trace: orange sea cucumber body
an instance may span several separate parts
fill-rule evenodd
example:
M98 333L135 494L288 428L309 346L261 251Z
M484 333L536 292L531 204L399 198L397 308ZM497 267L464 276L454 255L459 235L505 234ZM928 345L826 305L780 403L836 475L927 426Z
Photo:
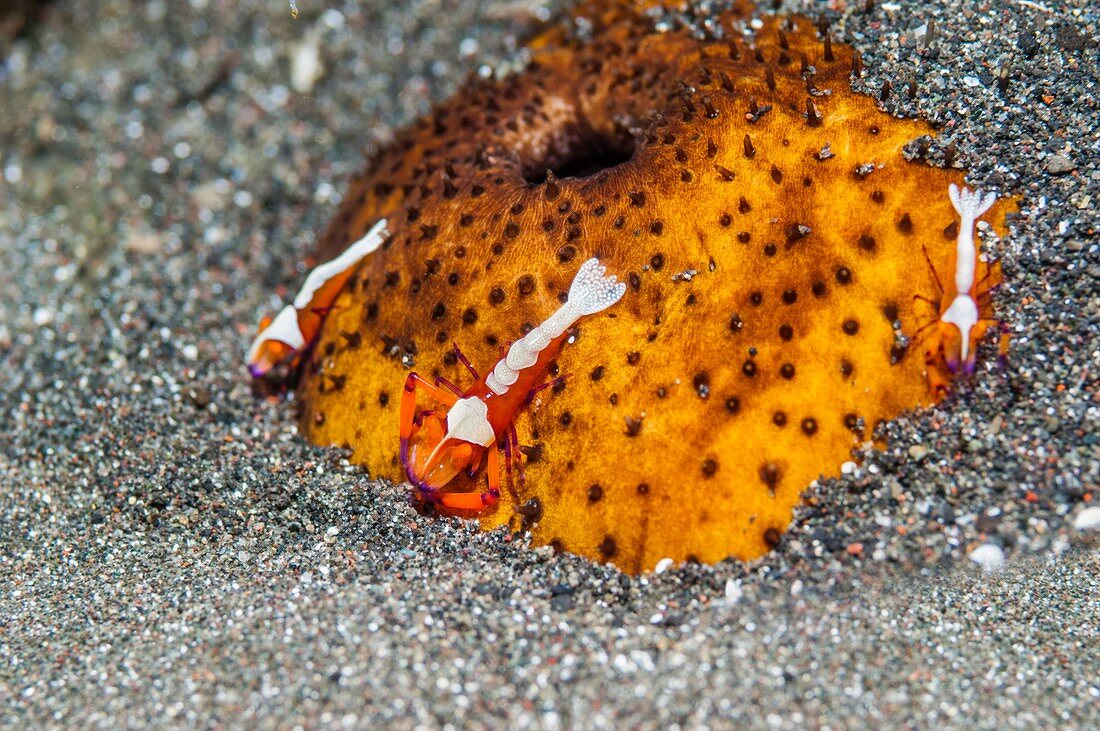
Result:
M399 396L409 368L461 382L463 371L450 349L453 340L483 369L497 360L500 343L515 339L557 307L579 262L594 255L628 283L627 294L610 315L582 322L556 366L575 375L563 387L541 395L517 422L528 479L481 520L484 526L529 527L536 540L639 571L664 559L755 558L779 541L804 488L820 475L834 475L878 422L929 402L923 359L903 346L930 314L913 296L936 296L922 243L941 272L949 267L956 217L945 191L963 173L904 161L904 143L932 131L924 122L894 119L848 88L855 52L823 38L808 19L766 18L754 35L741 32L749 10L742 4L714 20L724 36L700 39L686 26L660 32L634 2L592 2L534 41L529 69L501 80L475 83L400 136L356 179L321 246L327 259L386 216L392 236L383 249L365 260L330 312L301 382L304 430L313 441L349 446L373 474L401 480L396 441ZM1010 204L999 203L984 219L999 222Z

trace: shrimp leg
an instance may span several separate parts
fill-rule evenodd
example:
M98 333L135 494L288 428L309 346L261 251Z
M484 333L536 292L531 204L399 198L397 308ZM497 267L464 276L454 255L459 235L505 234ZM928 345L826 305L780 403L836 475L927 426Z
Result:
M489 450L487 465L488 490L484 492L473 491L459 492L436 492L430 495L430 499L446 508L465 511L480 511L495 504L498 500L500 495L500 461L499 452L496 448Z
M401 402L399 428L400 442L400 456L402 464L410 480L415 481L412 462L409 458L409 443L416 425L416 392L418 388L422 389L438 402L449 408L457 401L458 396L443 388L433 385L414 372L408 375L405 383Z

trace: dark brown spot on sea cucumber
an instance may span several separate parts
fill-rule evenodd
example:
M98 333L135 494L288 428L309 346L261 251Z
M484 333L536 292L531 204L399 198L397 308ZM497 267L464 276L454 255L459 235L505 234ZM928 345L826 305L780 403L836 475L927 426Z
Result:
M699 397L704 399L711 395L711 378L704 370L700 370L700 372L696 373L692 379L691 383Z
M773 462L766 462L759 468L759 476L762 482L768 487L769 491L774 492L781 478L781 471L778 465Z

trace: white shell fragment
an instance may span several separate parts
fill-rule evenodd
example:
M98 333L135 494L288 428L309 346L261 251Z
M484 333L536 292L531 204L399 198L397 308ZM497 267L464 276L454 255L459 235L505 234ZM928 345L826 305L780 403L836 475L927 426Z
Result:
M967 557L979 566L983 571L988 573L995 572L1003 566L1005 559L1005 555L1002 549L997 545L990 543L986 543L974 549Z
M315 83L321 76L324 70L320 55L320 34L312 32L292 51L290 80L292 89L297 93L304 94L311 91Z
M725 600L730 604L735 604L739 602L743 596L742 583L740 579L729 578L725 584L724 591Z
M1100 506L1094 506L1085 509L1078 513L1074 520L1073 525L1076 530L1081 531L1093 531L1100 530Z

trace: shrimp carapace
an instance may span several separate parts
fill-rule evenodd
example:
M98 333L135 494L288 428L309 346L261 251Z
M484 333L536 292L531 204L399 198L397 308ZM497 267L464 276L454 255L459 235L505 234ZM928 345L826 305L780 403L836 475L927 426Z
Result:
M757 557L779 542L804 489L822 475L835 475L883 421L931 401L920 351L907 347L922 324L940 314L913 297L936 292L923 249L940 272L951 271L959 220L944 191L965 173L904 159L910 141L935 133L926 122L883 114L878 99L850 91L858 56L807 18L754 15L746 3L723 4L706 17L646 2L598 0L581 4L531 43L527 67L500 79L477 79L380 151L353 182L320 245L321 258L332 257L384 216L393 243L362 260L335 301L301 374L302 429L313 442L346 446L376 476L407 479L394 435L400 431L403 384L414 369L433 388L437 378L470 382L453 342L478 366L498 361L502 344L522 337L565 301L579 263L595 257L627 285L621 302L597 319L581 321L576 338L547 365L546 380L572 374L518 411L508 449L522 454L525 480L502 490L495 509L481 512L481 525L529 529L534 540L638 572L664 559L709 561ZM484 439L435 450L448 430L448 388L409 434L413 475L433 488L455 473L438 493L464 492L477 510L487 489L465 475L479 448L489 470L503 432L488 433L473 401L464 415ZM999 231L1010 202L1001 199L982 217Z

